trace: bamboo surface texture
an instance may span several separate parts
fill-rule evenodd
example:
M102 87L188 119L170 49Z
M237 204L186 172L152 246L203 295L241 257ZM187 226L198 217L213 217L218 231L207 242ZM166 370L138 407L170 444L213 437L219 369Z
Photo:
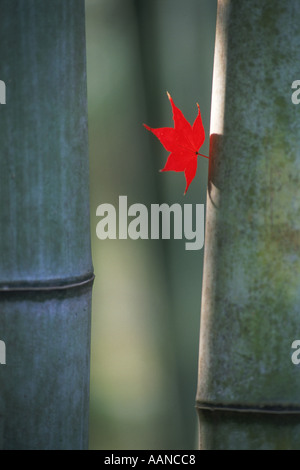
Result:
M0 365L0 449L86 449L88 441L88 420L91 294L93 275L90 245L88 161L84 5L84 0L0 0L0 78L6 84L6 105L1 105L0 114L1 169L0 179L0 338L6 344L6 365Z
M280 1L256 0L220 0L218 6L211 121L209 184L208 188L204 272L200 337L199 376L197 398L200 427L200 449L300 449L300 370L291 360L291 343L300 337L300 117L300 109L291 102L293 80L299 79L300 30L299 26L300 4L297 0Z

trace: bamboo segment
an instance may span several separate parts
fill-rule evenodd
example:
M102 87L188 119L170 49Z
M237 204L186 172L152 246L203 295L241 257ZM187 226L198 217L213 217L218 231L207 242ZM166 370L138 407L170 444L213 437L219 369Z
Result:
M6 104L0 107L1 172L0 170L0 338L6 344L6 365L0 365L0 445L4 449L87 449L88 435L88 418L91 292L93 276L90 241L88 152L84 4L84 0L0 0L0 78L6 85Z
M296 0L281 1L255 0L219 0L218 7L212 102L210 162L206 226L204 272L201 319L197 404L200 424L200 449L300 449L300 371L291 360L291 343L300 337L300 171L300 128L299 109L291 101L293 81L299 78L300 31L298 22L300 5Z
M1 294L1 333L5 340L7 351L7 364L1 367L1 415L4 415L3 444L5 449L64 449L86 449L88 444L89 367L90 333L90 314L91 304L90 285L79 288L67 289L62 291L5 293Z

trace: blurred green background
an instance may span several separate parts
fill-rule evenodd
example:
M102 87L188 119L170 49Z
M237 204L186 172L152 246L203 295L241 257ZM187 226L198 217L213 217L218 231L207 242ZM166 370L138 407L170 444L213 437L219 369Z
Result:
M168 154L155 137L143 128L143 121L152 127L173 126L171 107L166 95L167 90L191 124L195 119L199 102L207 139L201 151L208 156L211 93L217 0L86 0L87 65L88 85L92 253L96 277L93 292L90 411L90 449L158 449L194 449L197 445L197 422L195 409L203 255L203 251L185 251L184 240L99 240L96 236L96 209L99 204L110 203L118 208L118 195L128 195L128 205L138 202L150 207L152 203L205 204L207 181L208 160L199 157L197 175L184 197L185 179L183 173L168 172L161 174L157 171L164 166Z

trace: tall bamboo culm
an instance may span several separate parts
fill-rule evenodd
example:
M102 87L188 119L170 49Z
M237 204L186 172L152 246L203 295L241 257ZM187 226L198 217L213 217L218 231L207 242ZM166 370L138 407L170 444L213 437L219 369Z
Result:
M234 449L300 449L300 370L291 360L293 340L300 338L300 109L291 101L293 81L299 79L300 30L299 26L300 4L297 0L249 0L219 0L218 6L212 102L209 181L208 187L204 272L200 337L199 374L197 397L200 429L200 449Z
M88 420L91 294L93 275L90 245L88 151L87 126L84 0L0 0L0 78L6 85L6 103L0 106L0 338L5 345L6 364L0 364L0 449L86 449L88 444Z

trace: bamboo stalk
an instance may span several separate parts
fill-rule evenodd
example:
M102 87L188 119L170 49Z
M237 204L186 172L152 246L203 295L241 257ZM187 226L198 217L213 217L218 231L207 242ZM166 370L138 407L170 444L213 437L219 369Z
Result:
M6 345L6 365L0 365L0 446L4 449L86 449L88 441L88 418L91 294L93 275L90 246L86 84L84 0L0 0L0 77L6 86L6 103L0 110L1 171L0 180L0 338Z
M299 312L300 308L300 156L299 151L300 129L299 110L291 101L291 85L299 76L298 64L300 47L300 32L298 23L300 4L295 0L282 1L254 0L219 0L218 11L213 85L209 182L207 201L206 234L200 339L199 372L197 399L200 428L200 449L300 449L300 373L291 360L291 343L300 336Z

